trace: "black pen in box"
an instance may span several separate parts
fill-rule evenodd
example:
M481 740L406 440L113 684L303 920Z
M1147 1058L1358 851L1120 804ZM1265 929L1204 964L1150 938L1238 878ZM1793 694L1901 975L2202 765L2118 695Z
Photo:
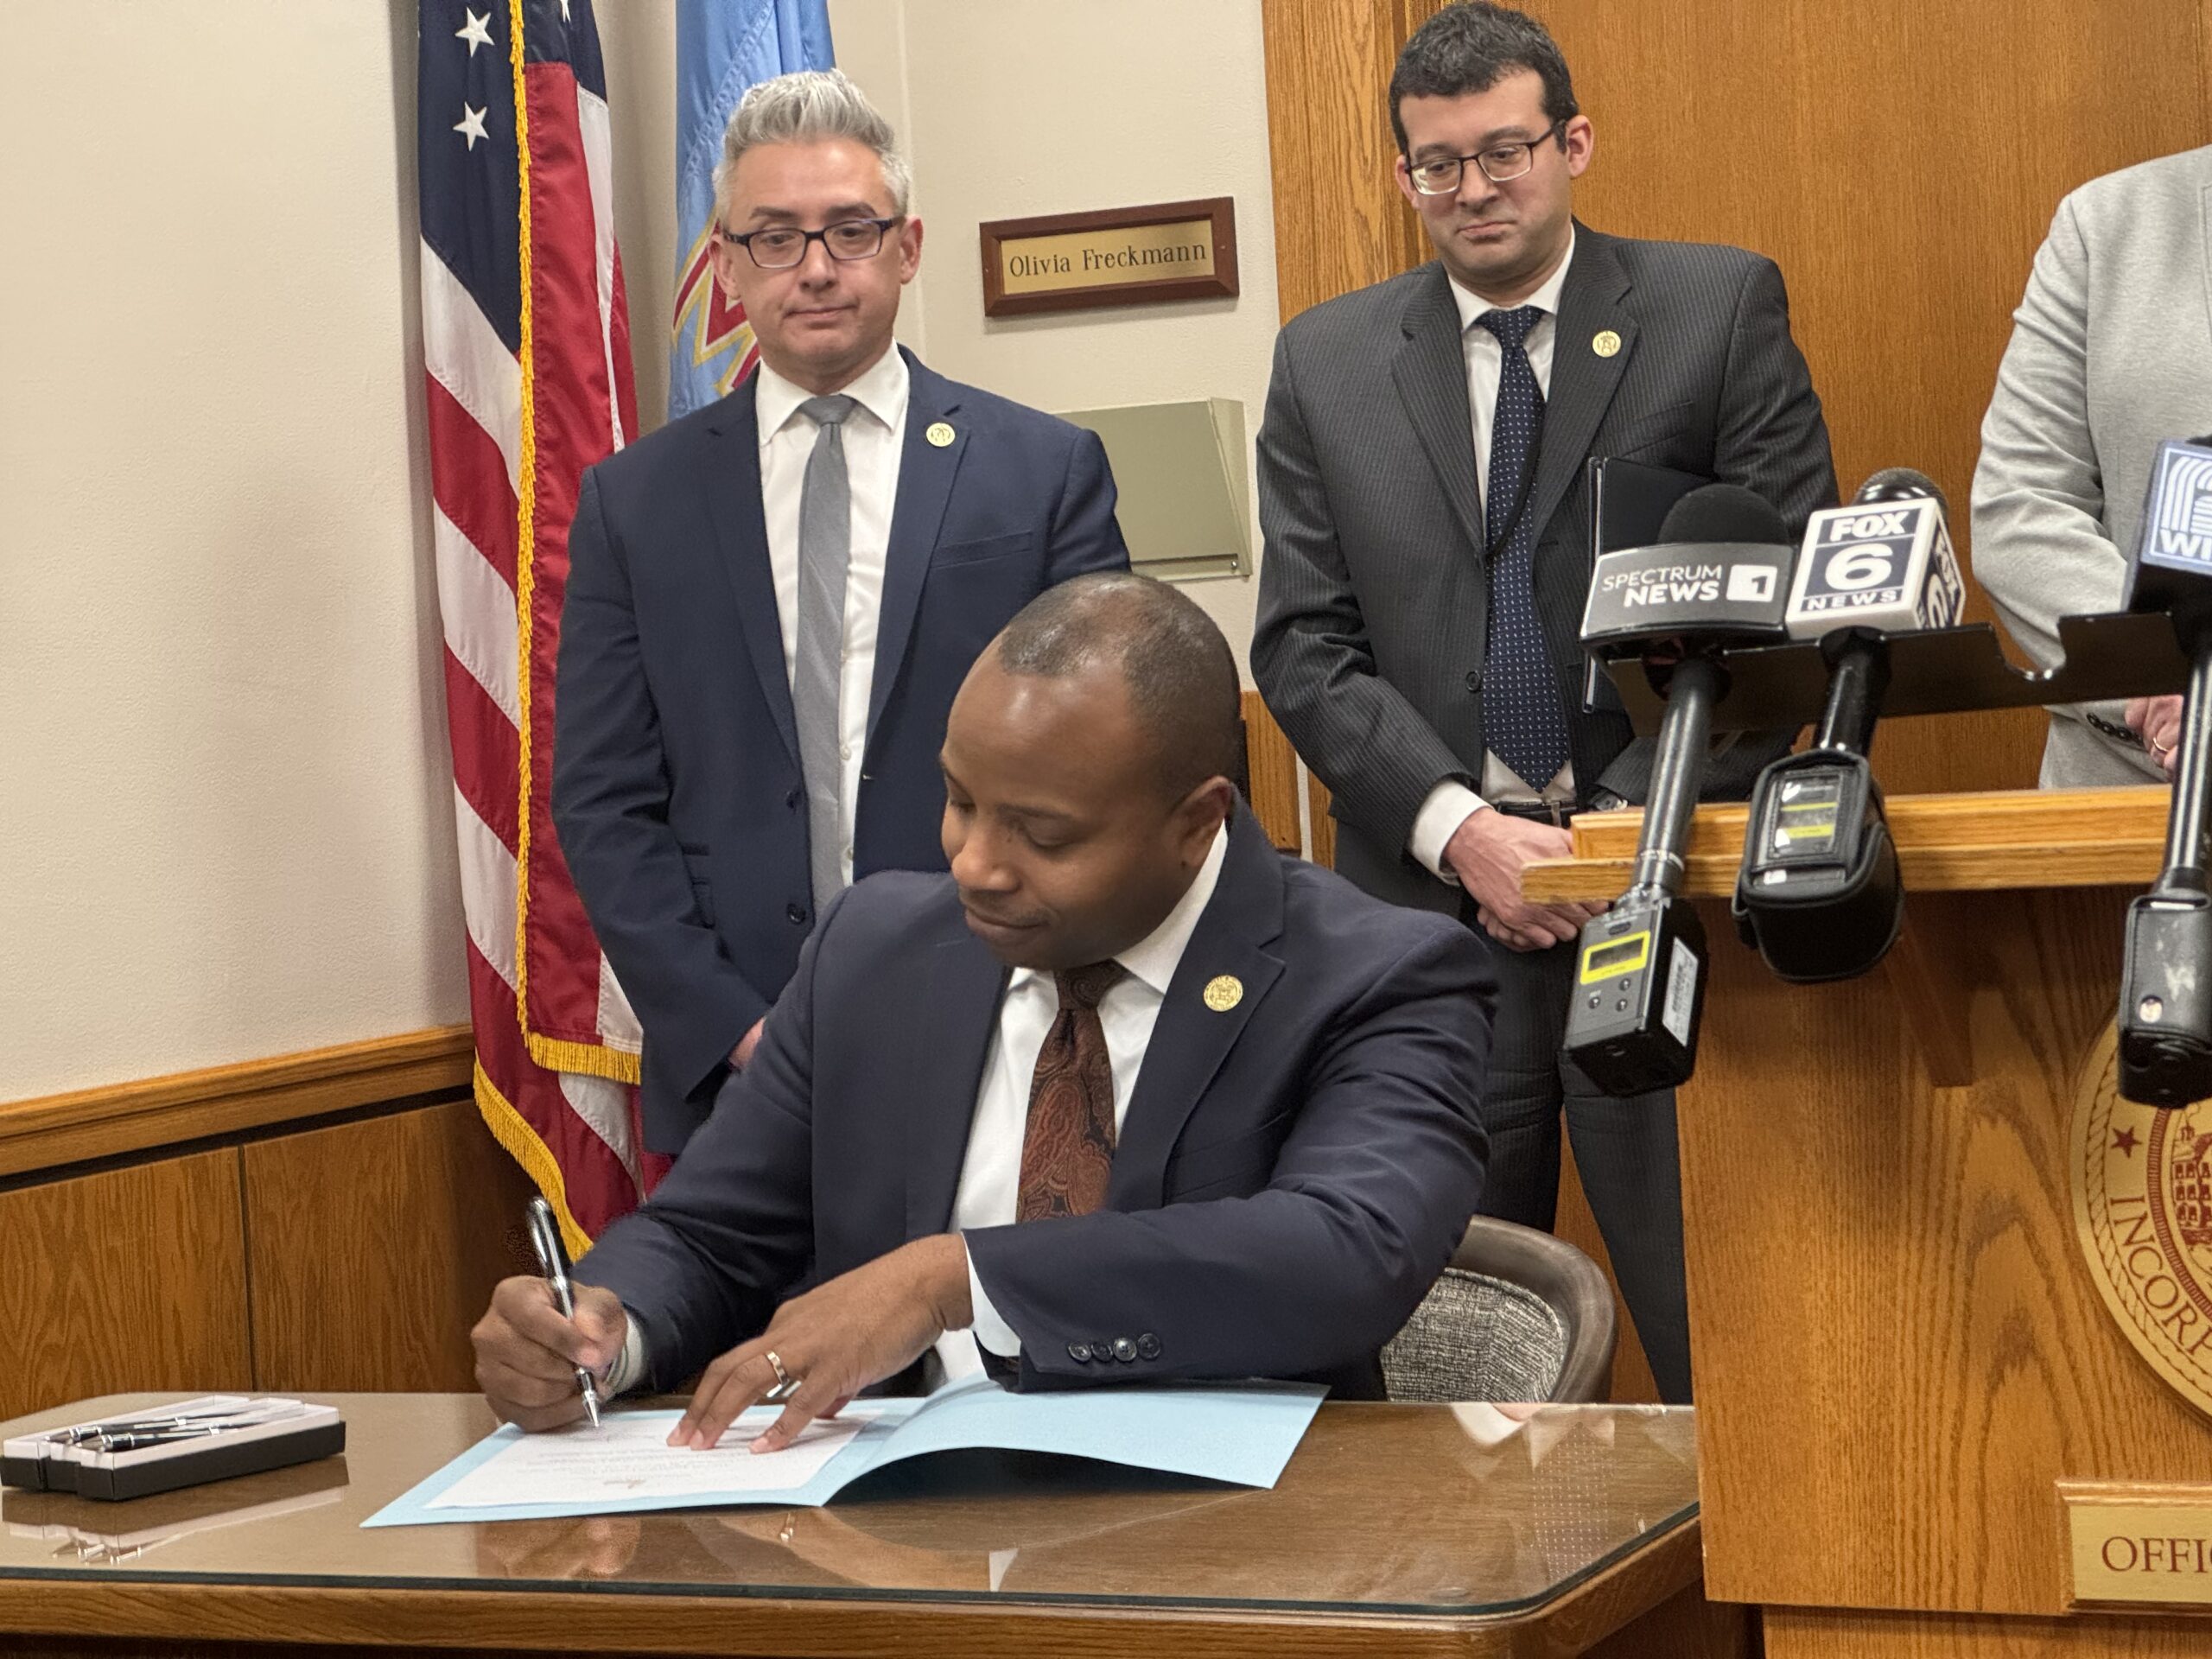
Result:
M68 1491L94 1498L122 1500L310 1461L343 1451L345 1426L335 1408L277 1397L209 1396L110 1415L10 1440L0 1449L0 1484L31 1490Z

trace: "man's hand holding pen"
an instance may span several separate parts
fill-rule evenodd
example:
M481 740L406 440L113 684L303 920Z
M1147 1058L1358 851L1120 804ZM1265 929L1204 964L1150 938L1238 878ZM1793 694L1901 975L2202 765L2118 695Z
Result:
M532 1433L558 1427L586 1415L575 1375L578 1367L602 1377L621 1352L627 1332L627 1317L614 1294L599 1287L573 1281L575 1319L563 1318L545 1278L527 1275L504 1279L495 1289L489 1308L471 1333L477 1356L475 1376L488 1402L501 1418Z
M855 1394L912 1363L945 1330L965 1328L972 1319L966 1248L956 1233L918 1239L782 1305L765 1332L713 1360L700 1377L690 1405L669 1437L671 1446L712 1448L742 1411L762 1402L783 1406L782 1414L753 1442L756 1451L771 1452L791 1444L810 1421L835 1416ZM523 1275L502 1281L474 1332L477 1381L498 1415L531 1433L561 1427L586 1414L575 1374L580 1368L602 1378L620 1355L627 1333L627 1316L612 1291L573 1281L574 1319L564 1318L546 1279Z

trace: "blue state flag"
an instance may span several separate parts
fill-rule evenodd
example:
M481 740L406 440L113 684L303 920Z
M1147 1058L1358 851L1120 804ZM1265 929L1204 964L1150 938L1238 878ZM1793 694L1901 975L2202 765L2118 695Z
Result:
M759 354L742 308L728 302L714 278L711 258L715 208L712 180L728 120L748 87L785 73L830 67L834 62L826 0L678 0L677 14L677 263L668 402L671 419L725 396L753 367Z

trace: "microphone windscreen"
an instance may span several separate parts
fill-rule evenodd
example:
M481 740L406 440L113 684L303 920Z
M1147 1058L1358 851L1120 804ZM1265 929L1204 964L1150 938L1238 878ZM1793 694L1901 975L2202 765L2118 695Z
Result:
M1779 513L1767 500L1745 487L1726 483L1710 483L1692 490L1674 505L1662 522L1656 543L1729 543L1788 544L1790 539Z
M1883 469L1867 478L1854 499L1855 505L1923 499L1934 499L1948 519L1948 500L1941 488L1925 474L1915 469L1899 467Z

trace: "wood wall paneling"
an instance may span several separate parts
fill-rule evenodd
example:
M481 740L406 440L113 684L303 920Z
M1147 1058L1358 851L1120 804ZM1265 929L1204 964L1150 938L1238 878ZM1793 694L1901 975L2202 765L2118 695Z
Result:
M499 1277L531 1268L521 1223L531 1184L485 1128L472 1103L457 1103L254 1142L243 1148L247 1246L252 1287L254 1372L261 1389L290 1390L469 1390L474 1387L468 1334Z
M127 1390L231 1391L251 1386L238 1153L225 1149L0 1192L0 1330L8 1333L0 1374L0 1420L94 1395Z
M454 1026L0 1104L0 1177L131 1154L162 1146L241 1133L303 1118L469 1086L474 1045L467 1026Z
M1280 850L1295 855L1302 850L1300 816L1298 762L1293 747L1255 690L1242 693L1250 805L1272 844Z
M1382 94L1408 32L1407 8L1402 0L1262 0L1280 311L1284 321L1322 301L1409 268L1427 256L1418 219L1390 183L1395 147Z
M1917 466L1946 489L1961 556L1968 556L1968 501L1982 416L2035 249L2063 194L2101 173L2208 140L2198 0L2083 6L2075 0L1850 0L1741 4L1733 0L1531 0L1564 49L1599 139L1593 165L1577 188L1577 213L1595 228L1636 236L1738 243L1776 257L1789 286L1793 325L1825 405L1844 492L1886 465ZM2018 711L1912 720L1885 727L1876 751L1877 769L1892 792L2030 786L2044 728L2039 712ZM1968 614L1991 615L1977 588Z

